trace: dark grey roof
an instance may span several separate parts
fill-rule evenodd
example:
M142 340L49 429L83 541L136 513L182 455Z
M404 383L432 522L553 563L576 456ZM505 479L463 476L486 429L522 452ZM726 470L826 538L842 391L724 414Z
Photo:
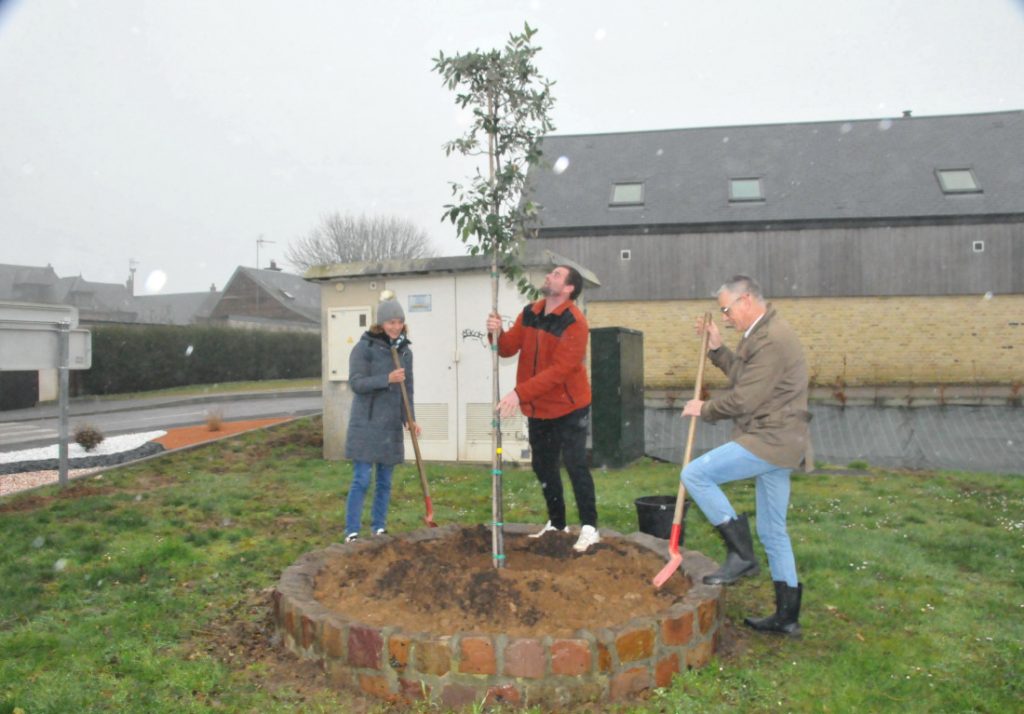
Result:
M54 291L54 296L58 303L77 306L83 312L82 319L108 320L119 322L131 322L135 321L136 309L133 295L126 285L115 283L104 283L88 281L79 276L59 279Z
M306 282L301 276L276 270L239 267L225 288L225 293L237 275L244 274L263 288L265 292L289 310L308 320L319 323L320 319L320 290Z
M530 171L532 198L543 205L540 217L542 234L556 235L584 227L614 231L661 226L720 226L794 221L831 222L917 218L1024 216L1024 110L984 114L682 129L639 132L545 137L542 147L548 166ZM972 168L983 192L945 196L937 182L937 169ZM728 195L729 178L762 178L765 201L729 204ZM612 185L619 182L644 182L644 206L609 207ZM563 155L570 163L560 174L552 166Z
M41 295L47 299L51 296L53 288L57 283L59 279L51 266L42 267L5 264L0 264L0 299L6 300L19 299L26 289L31 291L35 295Z
M137 320L141 323L154 324L187 325L208 317L221 294L215 291L137 296L133 299L137 310Z

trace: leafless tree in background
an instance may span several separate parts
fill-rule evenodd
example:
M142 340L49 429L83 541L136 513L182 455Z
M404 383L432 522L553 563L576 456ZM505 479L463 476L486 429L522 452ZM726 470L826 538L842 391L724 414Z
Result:
M292 242L286 252L286 258L294 267L303 270L315 265L338 263L431 257L435 253L426 232L408 221L399 218L361 215L357 217L335 213L322 217L321 223L307 235Z

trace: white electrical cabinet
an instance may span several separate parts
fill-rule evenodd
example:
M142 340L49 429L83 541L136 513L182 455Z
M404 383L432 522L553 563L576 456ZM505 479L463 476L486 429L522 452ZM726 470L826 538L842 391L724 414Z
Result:
M331 381L343 381L348 379L349 361L350 354L355 345L371 323L372 309L368 306L332 308L327 310L327 379Z
M479 273L459 273L387 279L386 288L393 291L404 310L414 357L415 411L422 430L420 447L425 460L488 462L491 458L492 402L492 356L486 333L486 321L491 301L491 282L488 275ZM517 415L502 420L503 459L514 462L530 458L524 417ZM499 293L499 305L508 325L512 323L527 301L503 280ZM499 360L499 392L502 396L515 387L516 357ZM411 454L411 444L407 443L407 452Z

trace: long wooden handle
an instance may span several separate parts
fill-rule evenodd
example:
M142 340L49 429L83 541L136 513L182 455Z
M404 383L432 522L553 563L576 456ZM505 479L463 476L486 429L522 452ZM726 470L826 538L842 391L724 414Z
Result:
M703 380L709 341L708 325L712 320L711 312L704 315L704 328L696 378L695 382L693 399L700 399L703 388ZM695 440L696 429L699 417L693 416L690 421L682 464L682 468L686 467L691 460L693 444ZM682 524L685 495L685 488L680 478L680 486L674 514L673 524Z
M427 482L417 436L415 431L414 420L406 387L404 380L399 384L410 435L414 450L418 470L425 498L430 499L428 482ZM391 350L392 357L396 369L402 368L400 359L396 348L392 345Z

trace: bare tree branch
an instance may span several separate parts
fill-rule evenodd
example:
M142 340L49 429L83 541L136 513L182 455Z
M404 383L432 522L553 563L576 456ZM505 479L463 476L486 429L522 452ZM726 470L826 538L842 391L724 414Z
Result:
M312 266L326 264L430 257L435 253L426 232L410 222L396 217L361 215L357 217L336 212L322 217L321 222L306 235L291 242L286 252L286 260L299 270L305 270Z

